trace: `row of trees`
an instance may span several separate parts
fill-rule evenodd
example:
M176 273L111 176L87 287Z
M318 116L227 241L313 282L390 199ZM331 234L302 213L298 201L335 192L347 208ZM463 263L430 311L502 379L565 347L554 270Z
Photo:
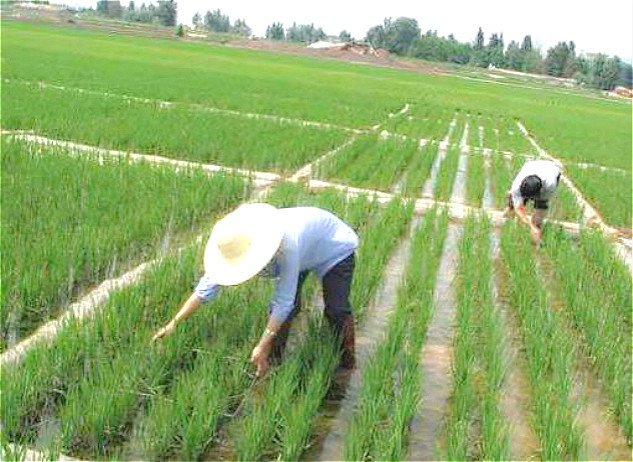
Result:
M232 26L229 16L224 14L218 9L212 11L207 11L203 18L198 12L193 16L192 21L193 24L196 29L206 29L213 32L228 33L233 33L247 37L251 35L252 32L250 27L246 24L245 20L241 19L236 20Z
M538 73L565 78L574 78L580 83L603 89L610 89L617 85L631 86L633 69L629 64L624 63L617 57L609 57L603 54L584 56L577 56L574 42L561 42L548 49L545 58L537 47L533 47L531 35L526 35L521 43L512 40L505 48L503 34L492 33L486 44L484 33L480 27L473 43L464 43L457 41L452 34L446 38L438 36L436 31L428 31L422 35L416 19L402 17L395 20L387 18L380 24L369 29L365 39L375 48L384 48L393 53L435 61L442 61L486 67L508 68L524 72Z
M130 1L127 7L122 6L120 1L106 0L98 0L95 10L99 13L115 19L122 19L130 21L149 23L155 23L171 27L176 25L177 11L177 3L173 0L158 0L156 5L150 2L147 6L144 2L138 8L133 0Z

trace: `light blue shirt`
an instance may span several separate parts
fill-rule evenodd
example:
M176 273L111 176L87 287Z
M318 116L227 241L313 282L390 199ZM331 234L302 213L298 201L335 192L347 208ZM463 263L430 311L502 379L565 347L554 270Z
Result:
M285 230L278 252L268 269L277 280L276 292L270 303L270 315L279 322L285 321L292 311L300 272L314 270L319 278L323 277L330 269L353 253L358 245L358 236L347 224L329 212L315 207L280 208L279 215ZM203 303L211 300L218 292L219 286L205 275L201 279L194 292Z

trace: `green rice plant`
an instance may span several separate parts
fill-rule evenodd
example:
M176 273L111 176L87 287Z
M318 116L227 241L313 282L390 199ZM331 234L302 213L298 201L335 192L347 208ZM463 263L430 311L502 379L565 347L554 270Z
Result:
M449 146L446 156L440 166L434 191L434 196L436 200L443 201L449 201L451 195L454 181L456 175L458 162L460 153L459 145L453 144Z
M632 438L631 397L632 391L631 376L632 370L631 347L631 275L627 268L614 253L611 245L599 231L582 231L578 245L574 245L561 229L554 229L545 235L544 245L552 262L553 283L552 287L560 293L565 303L565 310L573 326L578 329L591 364L601 378L600 382L612 409L630 443Z
M583 438L577 423L577 407L571 396L574 360L576 353L572 340L566 335L560 314L551 308L536 265L529 236L526 229L513 222L507 222L504 226L501 242L501 249L507 272L511 302L515 308L520 322L520 328L528 363L528 375L532 389L532 404L535 416L534 427L541 440L541 457L548 460L569 458L577 460L583 456Z
M420 103L411 105L410 110L402 116L388 121L385 125L386 130L403 135L431 140L438 140L444 137L446 133L447 127L450 122L453 115L453 110L446 107L442 107L434 104L430 104L428 99Z
M3 277L2 306L2 344L14 342L28 334L41 323L57 315L62 306L74 300L90 287L106 278L116 276L140 260L149 258L167 247L174 238L180 238L207 223L214 214L224 212L232 208L250 192L250 185L240 178L232 175L219 174L210 179L201 171L194 170L177 173L168 168L139 164L129 164L123 160L98 162L94 159L71 158L59 149L31 150L27 144L2 139L2 176L5 207L2 217L3 241L2 273Z
M468 204L474 207L479 207L481 206L486 184L486 175L483 155L475 154L471 154L468 159L468 165L466 183L466 198Z
M207 163L262 170L292 171L322 155L329 150L341 144L348 135L340 130L288 124L272 120L254 120L234 115L218 114L178 105L168 108L152 103L115 99L111 97L5 83L2 88L5 104L3 128L33 131L40 135L102 147Z
M437 155L438 144L432 144L428 143L415 154L413 159L402 180L402 195L412 197L420 197L425 183L430 174L434 162Z
M466 460L475 449L486 460L507 460L509 455L508 425L501 413L499 406L501 387L504 379L503 334L499 317L494 308L492 296L492 264L489 239L490 225L487 221L470 216L466 223L460 246L458 273L457 304L457 330L455 345L454 385L449 416L446 423L447 436L447 455L449 460ZM473 447L473 434L476 430L478 418L480 438Z
M355 186L389 191L398 183L413 161L418 154L418 142L414 140L392 138L382 139L377 135L367 135L360 138L336 155L325 160L318 165L316 176L323 179L343 182Z
M615 171L602 171L595 169L584 169L569 164L565 169L574 185L582 192L583 196L601 215L607 224L630 229L632 212L631 186L633 179L630 168L628 173L622 173Z
M535 156L538 154L536 149L522 133L513 118L507 117L499 117L496 125L499 131L499 149L503 151L508 151L519 154L525 154Z
M568 186L564 182L559 182L555 198L550 201L550 210L548 214L549 218L563 221L578 222L582 219L582 211L578 205L575 196Z
M414 414L419 398L419 356L433 308L433 292L448 221L446 213L437 218L436 211L426 213L414 234L405 278L398 289L398 298L394 313L390 316L385 340L381 342L363 370L362 383L359 392L356 410L347 423L345 441L345 460L402 460L405 454L409 422Z

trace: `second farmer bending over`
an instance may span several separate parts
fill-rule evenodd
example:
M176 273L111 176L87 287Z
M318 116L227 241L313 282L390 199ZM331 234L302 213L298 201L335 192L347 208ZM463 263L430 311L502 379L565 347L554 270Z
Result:
M508 202L505 215L509 216L514 212L522 222L529 226L532 238L535 244L539 243L541 236L543 223L550 199L555 196L557 187L561 174L561 169L555 162L547 160L530 160L525 163L515 178L507 195ZM527 215L525 206L529 200L534 200L534 212L530 221Z

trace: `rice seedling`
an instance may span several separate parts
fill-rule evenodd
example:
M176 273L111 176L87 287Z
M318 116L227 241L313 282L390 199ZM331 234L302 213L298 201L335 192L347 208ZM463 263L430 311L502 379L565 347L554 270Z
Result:
M492 263L490 255L489 223L471 216L466 223L460 246L457 297L457 333L455 339L454 381L450 411L445 426L447 434L447 459L452 460L464 460L468 458L481 458L487 460L508 460L509 446L507 423L499 410L500 391L504 378L503 344L500 320L493 306L492 293Z
M447 154L442 163L439 170L434 192L435 199L441 201L448 201L450 198L457 169L460 152L459 146L455 144L449 146Z
M430 211L423 218L414 235L406 275L398 289L398 297L395 311L390 317L385 340L380 343L362 373L362 381L355 413L347 423L345 442L345 460L402 460L405 454L408 425L415 411L419 398L420 373L418 364L421 346L424 340L428 323L433 311L433 291L448 221L446 215L437 216L435 211Z
M427 144L414 155L413 160L405 173L402 183L402 189L401 191L404 196L415 197L421 197L425 182L430 174L433 163L437 155L438 144Z
M39 324L56 315L61 306L70 302L92 285L118 274L134 263L147 258L168 247L173 239L180 238L207 223L213 215L232 208L249 193L250 185L236 176L220 174L210 179L200 171L176 173L171 169L139 164L132 165L122 161L105 161L103 165L91 159L69 158L62 150L53 149L41 154L24 144L3 139L2 174L5 205L2 217L3 239L2 344L12 343L28 334Z
M5 101L4 129L33 130L37 133L49 137L108 148L230 166L262 170L291 171L307 163L343 142L348 135L338 130L286 124L269 120L253 120L232 115L216 114L181 106L166 109L157 104L115 99L104 96L59 91L55 89L26 86L6 82L3 86Z
M355 186L389 191L400 181L403 175L409 168L415 157L419 155L418 144L415 140L403 140L395 138L380 139L377 135L368 135L360 138L337 155L329 158L319 164L317 168L317 177L329 180L337 180Z
M601 383L611 407L630 443L632 437L631 398L631 276L627 269L614 253L612 247L598 231L582 231L578 246L574 245L562 230L552 229L547 235L544 243L549 256L552 260L553 286L562 296L571 324L579 330L591 364L601 378Z
M466 186L467 203L474 207L479 207L481 206L486 184L486 174L484 164L485 160L483 155L475 154L471 154L468 160L468 164Z
M386 130L403 135L431 140L439 140L445 135L446 127L452 116L452 110L448 108L435 105L429 105L428 100L417 104L412 105L411 109L404 116L388 121L385 125Z
M611 225L630 229L632 212L631 191L632 177L629 164L629 174L610 171L600 171L596 169L582 169L576 166L567 166L565 169L573 183L580 189L585 199L598 210L605 222Z
M572 374L576 352L572 340L566 336L561 323L560 314L550 308L546 291L542 285L535 263L527 230L513 222L508 222L504 227L501 242L501 250L508 274L511 300L520 319L522 339L525 345L528 367L528 374L532 390L532 401L535 417L534 425L542 443L541 457L548 460L565 458L578 459L583 456L583 438L576 420L577 408L571 397Z

